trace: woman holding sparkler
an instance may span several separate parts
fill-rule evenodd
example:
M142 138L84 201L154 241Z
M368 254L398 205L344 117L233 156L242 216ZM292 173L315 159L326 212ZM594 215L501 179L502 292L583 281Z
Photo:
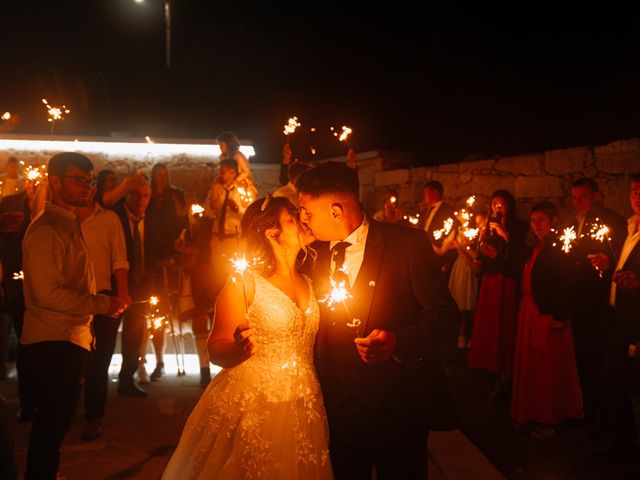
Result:
M297 211L287 199L268 196L251 204L242 219L242 230L247 249L237 263L236 275L231 277L217 299L214 324L208 343L211 362L224 366L204 393L188 419L179 444L163 475L164 479L275 478L329 479L333 477L328 450L328 430L321 392L313 364L313 345L319 322L319 311L310 280L298 271L298 255L314 238L297 220ZM240 259L259 259L249 271Z
M488 370L496 373L496 387L489 396L490 401L496 400L509 392L507 382L512 373L516 328L517 284L524 261L524 239L528 226L516 216L514 197L507 190L497 190L490 198L490 217L478 247L478 256L474 265L483 274L473 325L472 337L467 359L470 367Z
M541 202L532 208L530 220L531 230L535 236L535 244L524 269L522 280L522 296L518 314L518 325L513 380L511 413L518 425L527 428L534 427L531 433L532 438L549 437L555 433L555 424L567 418L578 419L583 415L582 398L576 363L572 329L569 316L574 295L571 264L573 260L556 245L552 229L557 223L558 210L551 202Z

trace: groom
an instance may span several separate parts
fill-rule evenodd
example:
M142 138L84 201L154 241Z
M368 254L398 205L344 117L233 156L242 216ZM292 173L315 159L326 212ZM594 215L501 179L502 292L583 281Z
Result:
M444 282L425 231L378 222L367 218L360 208L357 172L342 163L327 162L303 174L298 181L301 218L320 242L317 246L318 254L312 274L318 298L322 299L331 289L330 279L349 286L352 298L328 308L326 302L322 308L320 327L316 341L316 367L323 391L330 429L330 451L336 479L370 479L373 466L379 479L404 478L427 478L427 438L430 429L444 430L456 427L456 416L441 361L442 354L455 345L460 314Z

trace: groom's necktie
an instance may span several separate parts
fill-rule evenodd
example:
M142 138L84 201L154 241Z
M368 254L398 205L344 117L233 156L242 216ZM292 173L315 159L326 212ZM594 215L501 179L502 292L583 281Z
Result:
M349 284L349 280L348 276L343 269L345 260L346 248L352 245L350 242L342 241L332 247L331 250L332 259L335 264L334 272L333 277L336 282L345 281L348 286Z

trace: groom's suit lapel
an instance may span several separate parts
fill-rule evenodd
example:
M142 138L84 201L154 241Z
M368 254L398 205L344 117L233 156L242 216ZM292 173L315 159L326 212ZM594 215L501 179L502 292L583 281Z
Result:
M382 231L382 227L381 223L374 220L370 220L369 229L365 246L364 256L362 264L352 289L354 298L350 302L353 306L356 313L355 317L360 318L362 325L360 332L362 335L366 335L371 314L371 307L376 290L383 260L386 243Z

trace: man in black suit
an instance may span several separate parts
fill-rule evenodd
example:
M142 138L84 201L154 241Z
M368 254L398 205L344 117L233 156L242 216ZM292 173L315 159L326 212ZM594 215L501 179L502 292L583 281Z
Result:
M583 395L584 407L586 420L598 427L591 439L598 440L602 432L602 372L604 348L608 330L612 322L612 310L609 304L609 288L612 274L607 269L619 252L626 235L626 222L622 216L602 205L602 196L596 182L592 178L581 177L572 182L571 191L572 202L575 210L575 216L571 224L577 235L577 241L572 251L576 264L574 272L578 295L576 304L572 314L577 364ZM606 225L610 229L609 238L602 241L592 237L592 231L600 225Z
M298 180L301 219L313 232L317 239L317 257L313 271L314 284L319 299L330 290L330 278L349 287L352 297L331 310L327 304L322 308L320 326L316 341L316 364L329 419L331 456L336 479L370 479L373 466L379 478L427 478L427 441L429 429L454 429L456 417L441 359L444 352L454 347L460 315L440 273L432 249L424 248L427 241L425 231L369 220L359 208L357 172L342 163L328 162L304 173Z
M423 204L425 208L421 215L420 228L427 232L427 236L430 242L437 254L436 257L442 271L448 277L457 256L457 250L453 249L440 253L441 248L446 239L453 234L454 238L458 229L459 223L453 207L443 200L444 190L443 184L435 179L426 183L423 187ZM443 229L445 222L449 219L454 220L449 234L443 234L438 238L434 237L434 231Z
M141 181L136 187L131 189L126 195L124 204L117 206L115 211L121 222L123 227L129 264L128 283L130 296L134 302L126 311L123 317L122 340L122 364L119 376L118 393L131 396L140 397L146 396L147 392L134 383L133 376L138 366L138 358L146 324L147 303L135 303L148 299L151 294L154 272L154 262L151 245L153 239L145 233L145 213L151 197L151 187L148 181Z
M632 459L638 462L638 432L634 418L632 396L640 378L640 199L640 174L631 177L630 202L634 215L628 219L628 233L616 265L612 264L614 271L608 300L614 309L614 322L605 349L604 377L606 397L605 404L607 432L612 436L614 452Z

